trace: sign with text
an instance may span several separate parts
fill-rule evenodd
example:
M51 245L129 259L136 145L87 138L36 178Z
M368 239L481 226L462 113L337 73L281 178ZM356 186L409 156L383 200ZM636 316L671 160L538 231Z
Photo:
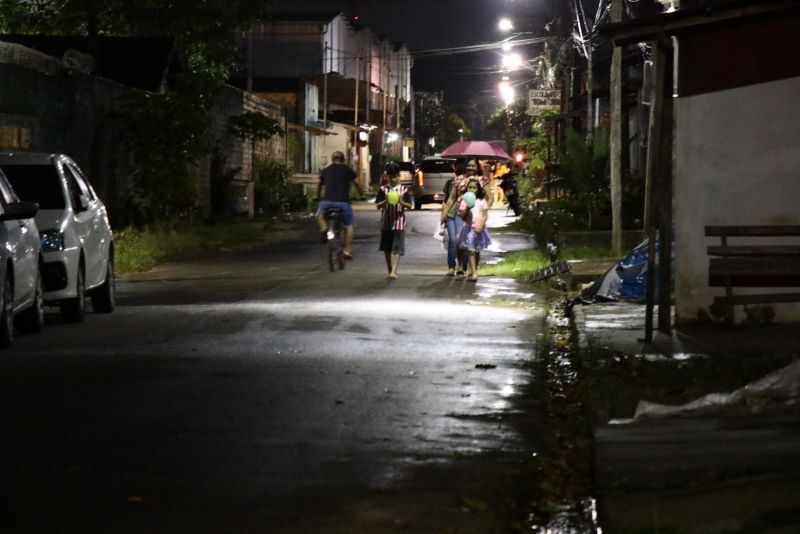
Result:
M558 111L560 109L561 97L561 91L558 89L536 89L528 91L528 114L532 115L536 115L543 111L552 110Z

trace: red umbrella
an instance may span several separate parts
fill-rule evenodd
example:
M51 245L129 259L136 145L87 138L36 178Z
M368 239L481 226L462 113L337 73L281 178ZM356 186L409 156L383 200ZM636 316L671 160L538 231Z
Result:
M490 159L510 159L510 157L501 147L494 143L485 141L458 141L447 147L440 155L444 157L455 157L459 156L485 158Z

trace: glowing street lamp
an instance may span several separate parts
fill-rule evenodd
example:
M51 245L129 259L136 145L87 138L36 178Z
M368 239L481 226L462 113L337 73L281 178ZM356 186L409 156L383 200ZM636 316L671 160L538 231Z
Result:
M501 31L507 32L513 30L513 24L511 20L507 18L503 18L498 21L498 26Z
M520 68L522 64L522 59L520 55L515 53L508 53L502 55L502 65L505 69L512 70Z
M502 81L498 83L498 88L501 98L507 106L511 104L514 100L516 96L515 90L508 81Z

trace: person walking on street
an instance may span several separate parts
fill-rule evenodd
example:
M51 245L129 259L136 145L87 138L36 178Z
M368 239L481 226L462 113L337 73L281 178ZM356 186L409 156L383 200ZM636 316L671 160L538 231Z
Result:
M458 210L464 221L459 240L459 246L469 252L469 267L467 275L469 281L476 282L478 278L478 267L480 255L480 251L488 247L491 243L490 237L485 227L488 216L489 207L484 188L480 184L479 178L474 177L469 180L466 193L462 197Z
M345 241L343 255L346 259L352 259L352 245L354 234L354 214L351 203L350 195L351 185L355 185L360 197L364 196L363 189L356 179L356 173L344 163L344 154L340 151L334 151L331 157L332 163L321 171L317 191L317 198L320 199L317 218L321 233L321 243L327 243L327 223L324 216L327 208L337 207L342 209L345 232Z
M455 183L465 183L464 178L466 171L466 161L463 157L454 162L454 176L447 181L444 187L445 200L442 205L440 221L445 226L448 241L447 254L447 262L448 268L446 275L451 277L456 275L456 268L461 276L466 269L467 259L463 258L457 246L457 242L463 224L463 220L457 211L456 201L460 196Z
M445 185L446 200L442 205L440 221L446 226L448 237L448 267L447 276L456 276L463 279L468 263L468 251L460 249L458 241L461 234L464 221L458 210L467 187L468 179L473 178L478 179L481 189L485 188L490 179L487 169L482 169L478 161L474 159L466 160L460 157L454 164L454 178Z
M400 168L397 163L391 162L386 164L386 172L390 183L381 187L376 197L376 207L382 210L381 217L381 234L379 250L383 251L390 281L396 279L400 256L404 255L405 217L405 209L412 209L412 201L408 188L399 183Z

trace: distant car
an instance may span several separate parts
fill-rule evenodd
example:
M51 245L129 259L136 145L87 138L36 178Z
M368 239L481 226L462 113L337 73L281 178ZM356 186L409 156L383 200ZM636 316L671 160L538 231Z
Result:
M445 158L435 157L426 157L420 164L417 173L414 187L415 209L419 209L423 203L438 202L444 202L444 186L447 180L454 177L454 172L453 168L454 160Z
M34 218L39 207L33 202L20 202L5 176L0 170L0 283L2 288L0 310L0 347L4 348L11 345L14 335L15 322L22 328L31 332L39 332L44 324L43 286L41 270L42 262L39 233Z
M60 154L13 152L0 152L0 167L5 173L19 197L40 204L36 219L40 234L43 260L44 299L47 304L59 305L63 319L68 322L80 322L84 319L86 294L91 295L94 312L109 313L115 308L114 260L113 237L105 207L76 163L66 155Z

